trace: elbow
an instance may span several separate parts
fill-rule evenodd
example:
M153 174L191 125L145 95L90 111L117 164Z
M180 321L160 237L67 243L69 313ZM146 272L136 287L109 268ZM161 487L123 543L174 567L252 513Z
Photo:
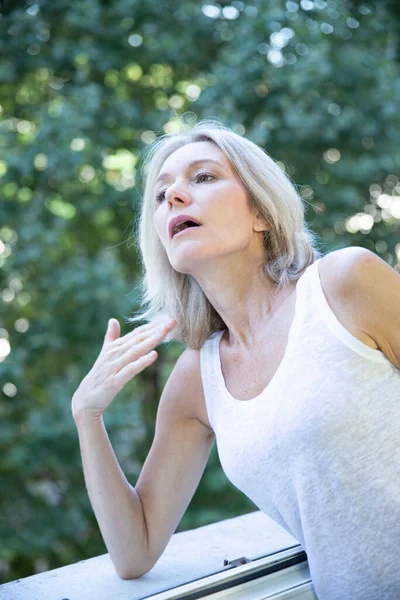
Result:
M117 570L117 573L120 579L125 580L131 580L139 578L146 573L135 573L127 571L123 571Z
M114 565L116 572L120 579L125 580L130 580L137 579L148 573L152 569L154 565L147 567L142 566L142 568L122 567L118 567Z

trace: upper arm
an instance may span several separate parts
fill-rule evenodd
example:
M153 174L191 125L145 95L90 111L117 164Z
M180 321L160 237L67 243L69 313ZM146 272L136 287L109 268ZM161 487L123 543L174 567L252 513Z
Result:
M396 367L400 369L400 274L384 261L372 252L362 247L349 247L330 253L331 260L329 266L332 272L331 280L342 305L348 313L356 326L374 340L378 347L392 363Z
M155 564L165 548L180 521L192 498L203 473L213 445L214 437L213 432L197 418L199 402L204 401L200 370L199 351L187 349L179 358L169 378L162 394L158 408L154 440L135 487L141 501L146 525L149 562L151 568Z

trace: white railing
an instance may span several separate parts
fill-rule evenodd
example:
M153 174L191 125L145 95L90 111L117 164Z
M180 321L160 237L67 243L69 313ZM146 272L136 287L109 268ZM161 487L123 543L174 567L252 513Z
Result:
M268 586L275 585L273 597L277 599L276 590L287 590L281 598L315 598L310 580L306 556L299 542L263 513L258 511L173 535L162 556L152 570L140 578L133 580L121 580L117 575L108 554L4 584L0 588L0 600L138 600L155 596L161 600L169 598L222 598L226 589L230 587L229 598L272 598L265 590ZM233 595L232 589L236 584L241 590L238 596ZM244 592L244 586L252 587L252 596ZM256 595L255 589L263 590L262 595ZM247 560L233 562L243 557ZM299 593L300 587L304 595Z

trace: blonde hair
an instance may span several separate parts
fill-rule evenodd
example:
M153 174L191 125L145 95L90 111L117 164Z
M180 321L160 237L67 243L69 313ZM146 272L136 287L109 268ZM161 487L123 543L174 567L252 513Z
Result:
M177 325L165 340L176 340L191 348L199 349L210 334L226 327L223 320L211 304L194 278L187 274L180 273L173 269L154 227L153 216L157 206L154 193L156 179L165 160L176 150L189 143L205 141L215 144L224 154L239 177L252 203L271 228L265 232L264 241L267 260L263 266L265 276L278 290L298 280L307 267L320 257L321 253L317 247L317 236L309 228L304 219L303 200L281 167L259 146L236 133L216 119L204 119L183 133L163 135L151 144L144 155L143 173L145 184L139 223L139 250L141 254L144 276L141 284L142 298L141 313L126 319L130 323L145 320L150 321L160 314L167 314L176 319Z

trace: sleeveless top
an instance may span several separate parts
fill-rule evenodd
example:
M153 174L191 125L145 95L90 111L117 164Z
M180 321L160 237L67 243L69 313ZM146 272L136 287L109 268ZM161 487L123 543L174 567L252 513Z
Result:
M206 341L200 351L201 374L209 420L215 434L218 453L222 467L228 479L263 511L299 541L306 553L315 591L320 600L400 600L400 372L380 350L371 348L353 336L337 319L326 300L319 278L318 259L306 269L297 282L295 314L283 359L268 386L254 399L239 401L226 388L220 364L219 344L224 331L214 332Z

